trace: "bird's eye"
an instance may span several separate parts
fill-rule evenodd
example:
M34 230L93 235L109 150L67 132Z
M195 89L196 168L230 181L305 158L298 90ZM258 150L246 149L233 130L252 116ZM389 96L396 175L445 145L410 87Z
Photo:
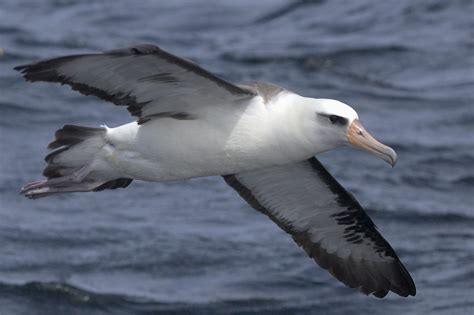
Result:
M346 120L346 119L340 116L335 115L331 115L328 117L331 123L334 124L338 124L342 125L345 124Z
M337 115L333 115L322 113L317 113L318 115L319 116L329 120L331 124L340 125L342 126L347 125L348 121L348 119Z

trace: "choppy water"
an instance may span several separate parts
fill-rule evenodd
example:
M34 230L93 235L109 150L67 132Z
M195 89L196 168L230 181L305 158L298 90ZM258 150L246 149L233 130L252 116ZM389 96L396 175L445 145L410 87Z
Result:
M195 312L204 313L401 314L467 314L474 309L474 37L474 5L472 1L206 1L97 1L93 2L57 0L30 1L2 0L0 4L0 47L6 51L0 62L0 314L133 314ZM155 184L135 182L127 189L86 194L67 195L31 201L17 194L22 184L38 177L44 165L42 158L55 130L66 123L95 126L104 123L113 126L130 121L127 111L50 84L26 84L11 67L40 58L73 53L101 51L150 41L234 81L262 80L277 83L304 95L340 99L356 108L364 123L375 136L397 149L400 163L393 170L377 159L349 149L325 154L320 158L347 188L356 194L412 274L418 288L417 297L405 299L392 295L382 300L363 296L342 286L305 256L289 237L265 217L250 208L218 178L204 178L186 182Z

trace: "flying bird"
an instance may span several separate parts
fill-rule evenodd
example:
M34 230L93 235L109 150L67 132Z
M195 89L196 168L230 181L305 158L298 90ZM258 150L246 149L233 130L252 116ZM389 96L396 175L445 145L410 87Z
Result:
M47 165L43 172L45 179L28 184L21 191L26 197L34 199L60 193L97 191L126 187L134 180L157 182L177 180L206 176L220 176L254 208L267 216L294 239L318 264L347 286L381 298L391 291L401 296L415 295L416 291L412 278L388 242L384 239L357 200L345 190L314 156L319 153L347 145L365 150L384 160L393 166L397 159L396 151L374 139L362 125L355 110L338 100L304 97L276 85L260 82L243 85L234 84L222 79L187 60L178 57L154 45L147 44L100 53L65 56L16 67L28 81L60 82L85 95L92 95L120 106L125 106L137 120L114 128L103 126L96 128L67 125L56 131L54 140L47 147L52 150L45 158Z

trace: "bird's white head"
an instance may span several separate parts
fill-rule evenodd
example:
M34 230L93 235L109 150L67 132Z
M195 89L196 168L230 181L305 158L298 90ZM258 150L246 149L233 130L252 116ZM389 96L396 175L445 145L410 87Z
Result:
M397 155L393 149L381 143L372 137L360 122L357 112L349 106L339 101L331 99L317 99L305 98L305 103L303 107L304 116L310 119L304 119L305 128L311 135L312 141L317 149L317 153L330 150L340 146L348 144L359 149L365 150L375 155L394 166L397 159Z

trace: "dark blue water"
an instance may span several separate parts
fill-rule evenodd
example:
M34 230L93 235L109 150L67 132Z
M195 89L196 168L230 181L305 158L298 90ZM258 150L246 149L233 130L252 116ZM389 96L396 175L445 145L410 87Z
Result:
M83 1L49 0L37 1L1 0L0 5L0 46L5 51L0 60L0 314L134 314L165 313L370 314L473 314L474 301L474 5L472 1L205 1ZM416 297L404 299L392 294L382 300L365 296L344 287L318 266L267 218L248 207L219 177L164 184L134 182L129 188L98 193L72 194L31 201L18 195L21 185L39 177L52 133L65 123L94 126L105 123L112 127L130 121L128 112L91 97L85 97L57 85L25 83L11 68L44 57L106 50L149 41L198 63L224 77L237 82L259 80L273 82L307 96L335 98L354 106L363 122L376 137L397 149L400 163L392 170L378 159L347 148L322 155L321 160L348 189L354 192L411 272L418 289Z

